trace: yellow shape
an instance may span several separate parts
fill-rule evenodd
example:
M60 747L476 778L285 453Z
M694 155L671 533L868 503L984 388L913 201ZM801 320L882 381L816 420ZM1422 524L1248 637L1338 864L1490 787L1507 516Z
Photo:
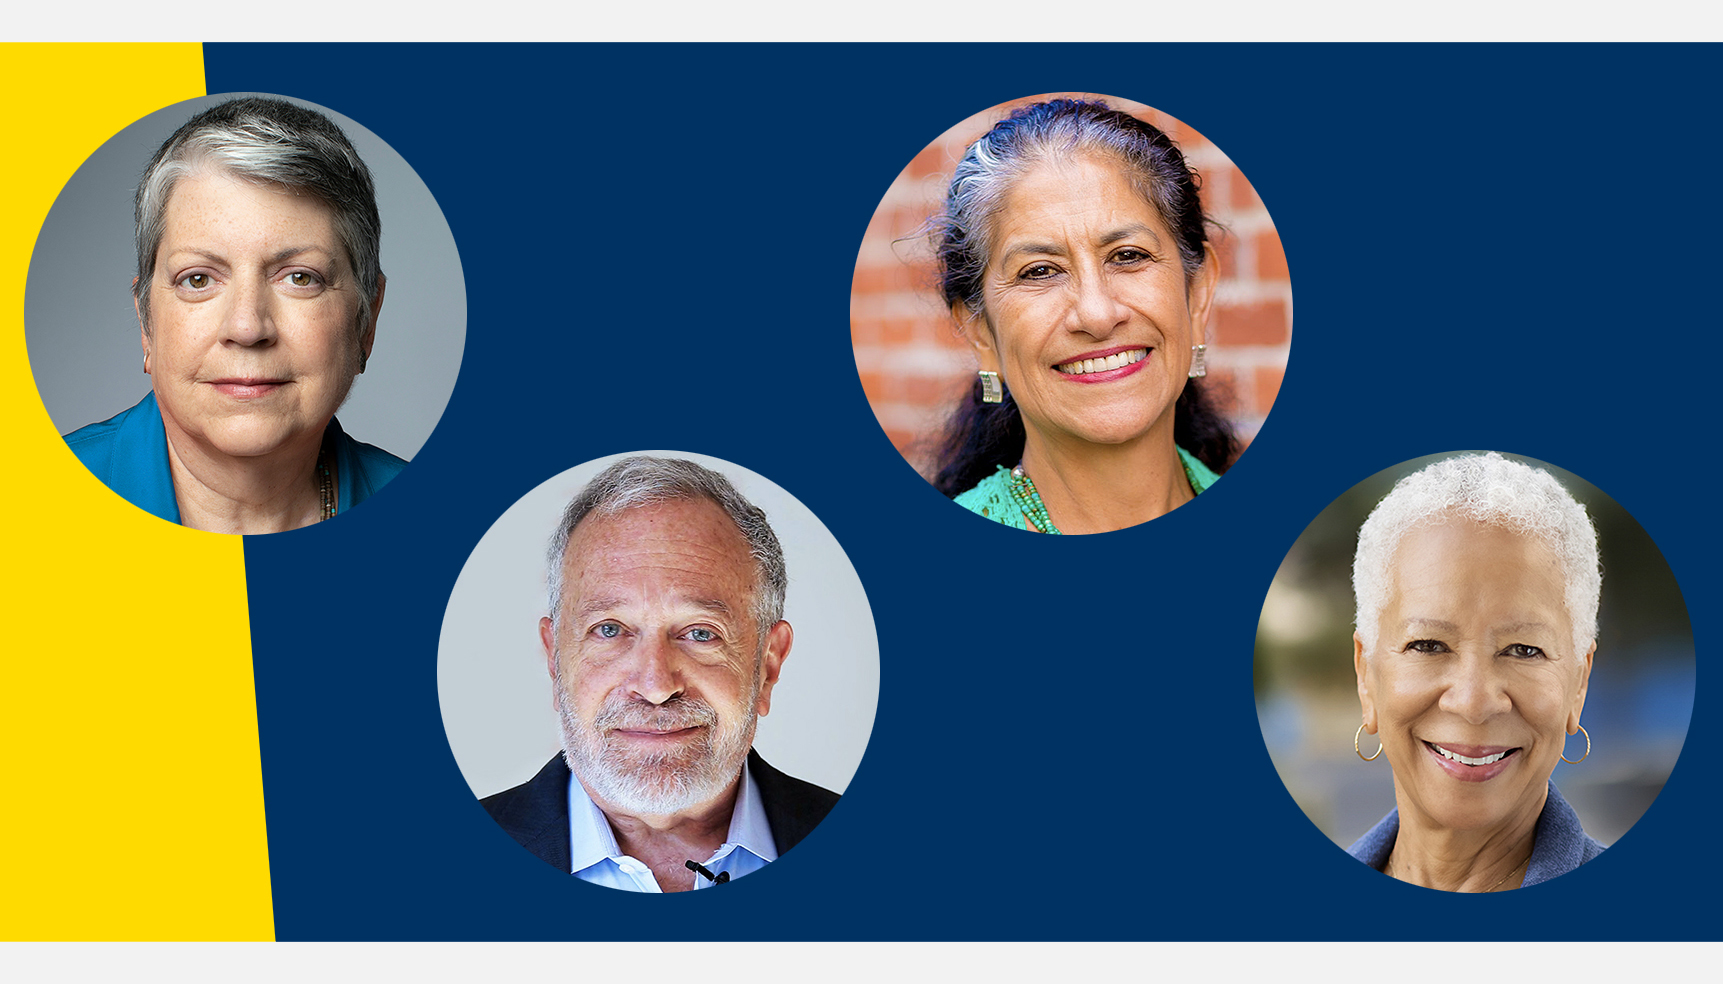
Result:
M63 185L93 150L124 126L166 105L205 94L200 45L7 45L0 46L0 90L8 94L0 136L0 382L0 459L8 463L0 494L8 544L0 591L5 607L0 677L0 939L273 939L266 831L241 538L188 531L149 516L109 492L69 453L37 395L26 349L24 293L30 255L43 219Z

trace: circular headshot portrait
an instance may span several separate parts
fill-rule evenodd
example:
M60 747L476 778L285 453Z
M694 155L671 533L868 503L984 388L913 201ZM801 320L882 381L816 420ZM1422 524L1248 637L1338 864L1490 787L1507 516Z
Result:
M1191 127L1147 106L1112 96L1056 92L986 109L951 128L913 158L887 189L867 229L855 265L851 303L852 343L862 386L881 427L906 461L939 491L976 516L1017 529L1050 533L1100 533L1142 524L1191 501L1227 471L1254 438L1280 387L1290 346L1292 299L1286 256L1267 210L1236 165Z
M1264 601L1256 642L1255 679L1259 718L1267 749L1287 789L1312 822L1351 857L1401 882L1452 892L1506 891L1549 881L1599 857L1645 813L1667 780L1682 748L1693 707L1696 665L1692 630L1679 587L1656 545L1619 505L1581 478L1543 462L1494 452L1461 452L1414 459L1359 483L1315 518L1289 551Z
M24 308L32 371L45 408L78 460L109 489L141 510L182 526L223 533L268 533L308 526L360 506L400 472L429 436L451 395L464 348L466 308L463 274L453 237L434 198L409 165L375 135L329 109L274 95L229 93L189 100L148 115L107 140L68 181L43 225L31 258Z
M474 548L452 591L440 637L438 683L445 729L457 766L491 818L528 852L582 881L627 891L668 892L710 888L766 868L810 834L839 801L860 763L872 730L879 692L879 644L865 591L843 549L823 524L791 495L759 475L718 459L675 452L643 452L593 461L548 480L509 508Z

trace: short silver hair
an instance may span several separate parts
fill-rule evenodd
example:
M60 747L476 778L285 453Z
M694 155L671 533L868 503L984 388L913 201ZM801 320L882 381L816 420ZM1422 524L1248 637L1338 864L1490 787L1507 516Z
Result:
M150 286L155 270L157 253L165 233L166 208L180 178L213 170L248 181L275 185L319 198L334 211L336 231L347 251L359 293L359 315L355 326L360 335L371 322L373 302L383 279L380 263L381 225L372 175L342 130L321 113L277 99L249 97L226 101L201 112L181 126L158 150L145 169L134 202L137 280L133 288L145 332L150 331Z
M1565 581L1565 598L1576 654L1584 654L1596 640L1601 581L1596 529L1584 507L1548 472L1490 453L1446 458L1402 479L1373 510L1360 529L1353 570L1357 629L1368 651L1376 646L1381 612L1387 606L1392 564L1397 547L1408 532L1455 516L1532 537L1548 546L1559 560Z
M560 526L550 541L548 552L548 595L553 626L560 618L565 552L576 528L590 514L613 515L632 509L678 500L706 500L715 503L728 515L748 545L758 570L753 605L761 645L769 629L782 619L787 589L787 570L781 546L763 511L743 497L724 475L687 460L636 456L617 461L589 482L566 507Z

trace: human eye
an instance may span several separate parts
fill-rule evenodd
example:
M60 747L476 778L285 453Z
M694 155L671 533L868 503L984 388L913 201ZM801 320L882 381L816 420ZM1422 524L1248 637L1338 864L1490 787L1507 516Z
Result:
M1127 266L1138 265L1155 259L1154 255L1145 250L1134 246L1126 246L1115 251L1111 258L1114 263Z
M1403 651L1423 653L1439 653L1448 651L1446 644L1440 641L1431 639L1422 639L1409 642Z
M200 292L208 289L213 283L213 279L208 272L194 272L183 275L174 286L194 292Z
M720 637L715 630L705 627L696 627L688 629L683 636L694 643L710 643L719 641Z
M1504 655L1519 659L1539 659L1545 656L1544 651L1538 647L1526 644L1515 643L1508 646L1502 651Z
M592 635L602 639L614 639L620 636L622 632L621 626L614 622L603 622L594 626L590 631Z
M285 274L282 281L290 287L303 290L317 288L323 286L323 280L319 275L313 272L304 270L294 270Z
M1039 262L1030 264L1018 273L1018 279L1022 281L1043 280L1053 277L1058 273L1058 269L1050 263Z

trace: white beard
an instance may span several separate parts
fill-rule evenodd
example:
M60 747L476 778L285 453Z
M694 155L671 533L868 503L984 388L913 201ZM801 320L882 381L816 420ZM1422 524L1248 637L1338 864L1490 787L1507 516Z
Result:
M577 720L567 692L558 680L555 688L566 764L597 800L629 816L666 816L682 813L717 799L740 774L756 730L758 687L749 695L745 719L727 727L713 707L701 699L677 697L659 706L613 694L590 725ZM621 726L669 728L704 727L701 738L680 748L660 753L643 753L626 749L608 738L612 731Z

